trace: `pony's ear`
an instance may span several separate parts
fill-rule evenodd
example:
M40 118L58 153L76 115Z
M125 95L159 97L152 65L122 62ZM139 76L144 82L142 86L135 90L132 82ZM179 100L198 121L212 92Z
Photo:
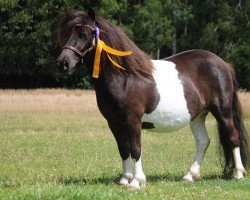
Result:
M95 21L95 13L93 9L91 8L89 8L88 11L88 15L93 22Z

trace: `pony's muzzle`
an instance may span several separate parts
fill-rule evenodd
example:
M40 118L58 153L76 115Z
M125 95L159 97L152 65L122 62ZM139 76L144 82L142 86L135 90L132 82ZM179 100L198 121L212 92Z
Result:
M65 59L61 59L59 56L57 59L57 65L59 69L62 74L66 74L69 70L69 62Z
M66 73L69 69L69 65L67 61L65 60L63 61L62 61L58 63L59 69L61 73Z
M75 71L76 65L79 61L79 56L74 52L70 50L66 49L64 49L62 53L61 53L57 59L57 65L60 71L63 75L73 75L73 74Z

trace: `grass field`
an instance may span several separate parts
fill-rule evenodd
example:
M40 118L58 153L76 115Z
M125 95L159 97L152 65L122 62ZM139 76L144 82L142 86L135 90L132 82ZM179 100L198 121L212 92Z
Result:
M209 116L207 122L207 128L211 138L211 142L204 161L202 171L203 180L191 184L182 182L181 179L191 164L195 148L193 137L188 127L172 133L151 133L146 131L142 132L143 154L143 163L144 171L147 177L147 187L138 191L131 191L126 188L122 188L117 185L121 171L121 162L115 141L105 121L97 109L94 92L77 90L0 90L0 199L135 199L250 199L250 175L245 179L240 181L232 180L224 180L220 178L222 169L217 155L218 151L216 124L213 118ZM242 93L240 96L245 114L246 128L250 129L250 93Z

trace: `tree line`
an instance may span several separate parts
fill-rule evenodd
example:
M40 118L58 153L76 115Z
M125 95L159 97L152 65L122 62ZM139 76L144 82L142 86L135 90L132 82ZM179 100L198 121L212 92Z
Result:
M58 44L56 36L56 27L60 17L65 11L72 10L86 10L93 7L97 15L101 15L113 23L122 27L133 41L143 50L149 54L155 59L166 57L185 50L198 48L211 51L234 65L240 87L244 89L250 90L250 1L244 0L159 0L47 0L43 1L37 0L0 0L0 88L27 88L50 87L70 87L91 88L91 83L85 72L80 73L73 77L66 79L61 77L56 65L55 59L59 54L61 50Z

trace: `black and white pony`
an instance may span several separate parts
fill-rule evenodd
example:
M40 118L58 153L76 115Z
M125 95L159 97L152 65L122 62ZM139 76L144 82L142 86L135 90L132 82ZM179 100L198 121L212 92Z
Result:
M196 151L192 165L183 179L190 182L200 178L200 170L203 159L210 140L205 127L205 118L210 111L218 123L218 132L224 155L225 161L224 174L234 175L236 179L243 179L249 159L248 137L241 118L241 108L237 93L237 86L233 68L219 57L210 52L202 50L189 50L161 60L152 60L133 43L119 27L113 25L101 17L96 18L94 13L91 9L87 14L80 11L72 11L64 14L58 26L58 34L60 42L64 47L57 61L61 71L66 74L73 74L76 64L81 61L87 66L89 73L92 77L96 93L97 103L100 111L105 118L116 140L122 160L123 171L120 184L135 188L140 188L145 185L146 179L142 167L141 138L141 129L146 128L152 131L175 131L189 124L196 143Z

